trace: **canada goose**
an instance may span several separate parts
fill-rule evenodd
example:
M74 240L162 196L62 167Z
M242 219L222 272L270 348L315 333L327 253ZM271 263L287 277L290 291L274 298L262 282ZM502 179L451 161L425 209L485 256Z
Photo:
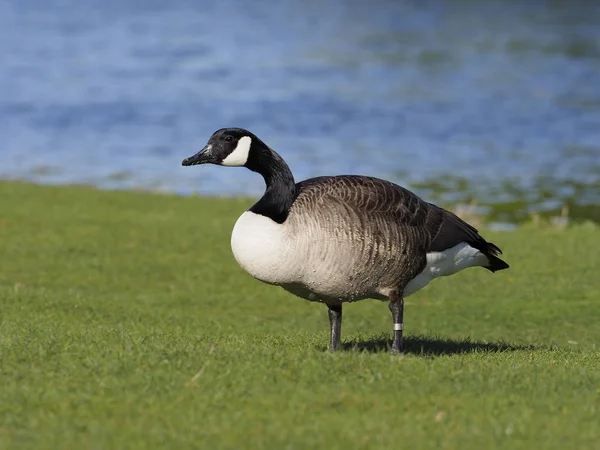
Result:
M183 160L182 165L187 166L210 163L225 166L243 166L263 176L267 189L260 200L240 216L232 230L231 243L233 254L241 268L258 280L281 287L297 296L312 301L324 302L329 308L330 332L330 349L335 350L341 346L342 303L371 298L388 301L393 321L393 352L402 352L403 310L404 298L421 289L436 277L451 275L468 267L481 266L493 272L508 268L507 264L497 257L502 253L497 246L484 240L475 229L452 213L423 200L410 191L391 182L371 177L351 175L327 176L308 179L297 184L287 164L279 155L251 132L238 128L224 128L215 132L200 152Z

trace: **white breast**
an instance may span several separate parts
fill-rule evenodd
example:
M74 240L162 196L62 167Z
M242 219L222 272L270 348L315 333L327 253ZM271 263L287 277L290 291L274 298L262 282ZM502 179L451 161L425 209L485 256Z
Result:
M284 226L262 215L247 211L237 220L231 235L231 245L234 257L243 270L255 278L267 283L280 284L295 282L297 278L297 265L290 256L291 245Z
M424 270L416 277L408 283L404 291L404 296L406 297L416 292L425 286L436 277L452 275L466 268L476 266L482 266L488 263L488 258L478 250L464 242L442 252L432 252L427 254L427 264Z

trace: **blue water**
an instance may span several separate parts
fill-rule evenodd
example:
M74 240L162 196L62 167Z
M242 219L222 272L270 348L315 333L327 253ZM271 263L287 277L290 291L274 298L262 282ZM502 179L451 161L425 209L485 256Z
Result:
M257 1L229 0L214 2L176 0L0 0L0 178L25 179L45 183L85 183L107 188L133 188L185 193L260 195L264 185L258 176L246 170L211 167L181 168L180 161L202 147L215 129L228 126L247 127L285 157L298 180L323 174L362 173L390 179L426 194L425 183L451 177L465 181L478 197L491 201L511 201L509 186L533 193L542 178L549 187L557 186L555 197L573 195L578 184L577 201L596 204L600 175L600 3L579 1L355 1ZM552 195L534 195L532 209L552 203Z

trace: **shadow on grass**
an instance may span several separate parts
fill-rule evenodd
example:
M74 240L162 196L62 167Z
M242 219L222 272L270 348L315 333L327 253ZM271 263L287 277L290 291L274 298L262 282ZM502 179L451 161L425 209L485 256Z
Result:
M424 336L406 336L404 340L404 353L408 354L426 356L435 356L483 352L503 352L531 350L535 348L533 345L515 345L503 342L483 342L473 341L468 338L460 339L441 338ZM353 351L374 353L389 352L391 345L391 340L386 336L381 336L367 340L359 340L348 342L342 344L342 351Z

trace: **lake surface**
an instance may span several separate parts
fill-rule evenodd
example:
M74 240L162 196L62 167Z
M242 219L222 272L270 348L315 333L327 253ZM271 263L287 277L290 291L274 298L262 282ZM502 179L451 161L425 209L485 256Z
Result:
M229 0L214 2L175 0L0 0L0 178L32 180L43 183L85 183L107 188L153 190L202 195L260 195L264 187L260 177L246 170L215 167L180 167L181 160L199 150L217 128L236 125L253 131L287 160L298 180L324 174L358 173L386 178L411 188L429 200L450 203L474 199L492 206L497 220L518 220L533 212L554 211L567 203L574 217L600 218L600 2L574 1L313 1L257 1Z

